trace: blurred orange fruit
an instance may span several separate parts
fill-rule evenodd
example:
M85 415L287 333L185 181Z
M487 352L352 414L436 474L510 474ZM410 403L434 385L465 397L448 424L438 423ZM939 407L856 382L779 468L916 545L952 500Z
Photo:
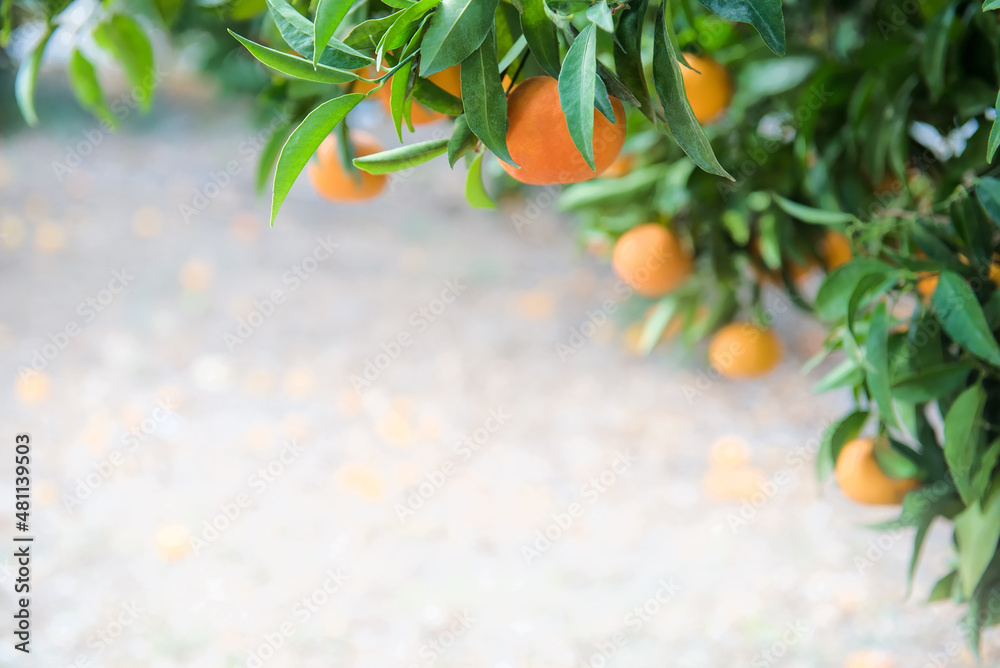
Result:
M712 58L705 56L701 57L690 54L683 54L690 67L680 66L686 95L696 118L702 124L710 123L720 118L728 107L732 99L734 90L732 80L726 68Z
M450 94L460 98L461 92L460 65L455 65L435 74L430 75L427 79ZM446 115L428 108L414 100L411 107L410 120L414 126L429 124L448 117ZM391 76L379 93L380 99L387 113L391 115Z
M829 230L820 241L818 250L826 265L828 270L831 271L847 263L852 259L853 255L851 244L849 238L842 233L835 231Z
M604 178L620 178L632 172L637 158L631 154L622 154L600 175Z
M710 341L708 351L709 362L722 376L735 379L756 377L766 374L778 364L782 356L782 346L780 340L775 333L768 329L764 329L750 322L739 321L727 324L714 334Z
M586 181L600 175L613 163L620 153L626 134L624 108L617 98L610 98L616 119L614 125L598 111L594 110L593 147L596 170L591 170L570 137L565 115L561 108L557 80L546 75L526 79L515 87L508 96L508 123L506 139L511 157L519 168L500 161L502 168L515 179L523 183L541 185Z
M369 199L379 194L387 182L387 175L375 175L359 170L356 175L348 172L342 163L338 150L336 136L332 134L323 140L316 153L317 160L308 164L308 176L318 194L330 200L339 202L358 201ZM384 149L375 138L367 133L359 131L351 131L350 136L354 157L361 157L380 152Z
M870 505L899 505L908 493L919 486L919 481L914 478L896 479L889 477L879 466L874 454L875 442L873 438L857 438L844 445L838 457L835 468L835 478L845 496L858 503Z
M676 289L689 277L693 269L693 259L674 234L660 224L650 223L632 228L620 237L614 247L612 255L612 266L619 277L639 294L646 297L660 297Z

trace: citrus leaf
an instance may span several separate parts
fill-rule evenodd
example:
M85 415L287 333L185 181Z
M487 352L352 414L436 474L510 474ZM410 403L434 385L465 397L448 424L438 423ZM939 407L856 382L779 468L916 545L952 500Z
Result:
M823 393L841 387L854 387L860 384L865 378L863 370L851 359L845 359L826 374L813 388L813 393Z
M970 491L972 497L981 500L983 499L989 487L992 480L994 470L1000 458L1000 437L997 437L989 446L980 459L974 473L970 479Z
M290 135L282 148L277 161L274 178L270 220L272 227L278 211L298 176L321 143L360 101L364 100L366 96L362 94L348 94L324 102L307 115Z
M920 68L931 94L932 101L936 101L942 93L944 88L944 74L947 61L947 51L949 32L955 17L956 5L952 2L944 10L936 13L928 25L925 32L925 43L920 52Z
M74 49L68 62L68 72L71 86L76 97L83 108L95 114L111 127L118 127L117 119L112 113L106 102L93 65L78 49Z
M448 139L435 139L427 141L403 146L378 153L356 158L354 162L355 166L371 174L384 174L404 170L424 163L446 152L448 145Z
M948 410L944 423L944 453L948 466L960 495L967 505L977 501L972 492L971 479L972 469L983 433L981 420L987 394L979 383L963 392L953 403Z
M255 189L258 193L262 192L269 175L274 167L280 152L292 128L291 124L288 120L284 120L275 129L262 148L258 161L255 185Z
M229 30L230 34L235 38L258 60L263 64L282 73L295 78L322 83L337 84L348 82L357 78L353 72L320 65L314 68L310 61L266 47L251 41Z
M315 17L313 38L314 44L327 45L353 4L353 0L318 0L315 12ZM315 49L312 57L314 66L319 65L319 57L322 53L322 49Z
M665 329L677 312L679 304L677 299L673 297L666 297L659 301L645 320L639 339L638 346L644 355L648 355L660 340Z
M506 141L507 121L507 102L497 65L494 34L491 30L479 47L461 63L461 81L462 99L466 121L471 129L487 148L503 161L517 167L509 153Z
M828 321L834 321L844 316L847 305L854 290L861 279L865 276L874 274L882 276L891 275L895 270L888 265L877 260L866 258L857 258L828 274L819 289L814 302L814 311L821 320Z
M656 122L656 113L650 98L643 68L641 42L643 26L649 0L638 0L630 3L621 13L614 43L614 62L617 75L621 81L632 93L635 99L635 104L649 120Z
M311 59L314 51L314 27L312 22L285 0L266 0L270 14L282 38L288 46L304 56Z
M888 357L888 333L889 319L884 301L877 305L870 317L868 334L865 344L866 362L869 368L866 369L866 377L869 393L879 407L879 416L882 422L891 427L897 426L898 422L894 408L890 383Z
M115 14L94 28L93 37L98 45L113 56L121 64L132 87L137 91L134 96L143 110L148 110L152 102L152 94L156 81L156 74L152 47L145 33L136 21L124 14Z
M523 0L523 11L521 17L521 23L522 31L532 54L544 71L554 78L558 78L560 71L560 57L559 46L555 27L547 15L544 0Z
M987 151L987 163L992 163L995 154L1000 144L1000 115L994 120L989 137ZM1000 91L994 106L995 110L1000 110ZM1000 0L997 0L998 5L1000 5Z
M898 379L893 384L892 393L900 401L915 403L923 403L951 393L963 387L967 382L970 370L976 367L970 362L950 362L932 366Z
M565 116L569 132L577 149L591 170L596 170L593 145L594 113L596 88L596 27L589 23L575 38L566 54L558 80L558 86L560 105Z
M398 68L391 78L390 87L390 114L400 142L402 142L402 125L405 111L404 106L407 101L407 92L411 72L413 65L412 61L408 61ZM408 120L407 124L411 133L413 130L412 124Z
M381 45L384 50L394 50L406 44L417 31L421 22L425 17L442 0L420 0L399 13L399 17L387 31L381 41Z
M424 77L440 72L463 61L479 48L490 32L499 0L444 0L433 14L421 45L422 53L420 75Z
M987 214L996 225L1000 226L1000 180L992 177L980 177L976 183L975 192L977 199Z
M458 159L469 150L474 147L478 139L471 130L463 114L456 118L452 135L448 143L448 155L449 165L453 168Z
M976 502L967 508L954 519L956 541L958 553L958 572L963 594L966 598L971 596L994 556L1000 536L1000 486L996 486L985 504Z
M482 176L482 163L485 153L480 153L472 160L468 171L465 188L465 196L467 201L472 208L495 209L496 204L485 189Z
M824 433L817 456L817 474L820 481L825 480L834 469L841 450L846 443L858 435L869 417L869 411L859 410L849 414L839 421L830 425Z
M498 64L498 71L505 72L510 65L514 62L514 60L521 56L524 51L527 47L527 41L523 33L513 44Z
M686 96L679 64L680 54L673 45L673 28L666 15L668 2L660 2L654 32L653 76L654 87L664 110L667 125L675 140L682 150L703 170L736 181L719 163L701 126L696 119Z
M344 43L348 46L355 49L375 49L384 34L395 22L402 12L396 12L386 16L367 20L355 26L344 39Z
M607 204L623 200L630 200L648 192L652 187L664 177L664 165L658 164L639 169L615 180L596 179L575 184L565 188L559 199L559 205L562 210L572 210L602 204Z
M953 570L938 580L933 587L927 601L929 603L947 599L951 597L957 578L958 574L957 570Z
M607 88L602 78L598 75L595 80L595 101L594 105L598 110L607 120L613 124L617 124L617 119L609 96Z
M1000 9L1000 0L985 0L982 8L984 12L997 9Z
M56 27L50 24L32 50L30 56L21 61L15 80L15 97L22 116L28 124L32 126L37 125L38 119L34 101L34 96L38 73L44 51Z
M1000 346L989 327L982 309L975 294L963 278L957 273L945 270L940 273L937 287L932 298L932 302L944 329L952 339L975 355L996 366L1000 366Z
M589 21L605 32L614 33L614 25L613 16L606 0L601 0L587 8L585 14Z
M792 217L807 223L822 225L841 225L859 222L853 214L836 211L831 211L810 207L787 199L771 191L771 195L782 210Z
M443 114L451 116L457 116L463 113L463 104L462 100L441 88L432 81L418 76L414 79L413 96L426 107Z
M750 24L755 27L765 43L774 53L780 56L785 54L786 47L785 40L785 29L780 0L700 0L703 5L714 13L726 19Z

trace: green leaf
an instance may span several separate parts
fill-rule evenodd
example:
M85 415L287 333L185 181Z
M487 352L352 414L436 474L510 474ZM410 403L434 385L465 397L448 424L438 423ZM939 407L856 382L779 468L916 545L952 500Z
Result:
M938 580L933 587L930 594L927 602L930 603L951 598L958 575L958 570L953 570Z
M940 483L909 492L904 500L901 515L906 522L908 526L915 526L917 530L914 537L914 544L909 565L907 579L907 596L909 596L921 553L924 541L935 518L942 514L951 502L950 494L944 492L951 487Z
M345 83L357 78L353 72L319 65L314 68L310 61L266 47L251 41L229 30L230 34L240 42L261 63L286 75L300 79L322 83L335 84Z
M657 303L652 312L645 320L638 345L644 355L648 355L660 340L665 329L677 312L679 304L677 299L673 297L667 297L662 299Z
M613 33L615 29L612 13L607 3L607 0L601 0L587 8L585 13L588 20L601 29L609 33Z
M866 258L856 258L847 264L843 265L827 275L817 293L814 304L814 310L818 318L825 321L835 321L843 317L850 298L859 282L864 276L871 275L887 276L892 275L895 271L892 267L877 260Z
M68 71L70 82L75 95L81 106L86 110L96 115L111 127L117 127L118 123L116 118L106 103L94 66L78 49L74 49L69 60Z
M638 197L646 195L664 176L664 164L656 164L636 170L623 177L614 180L596 179L575 184L565 188L559 198L559 205L562 210L573 210L598 205L606 205L625 200L633 200Z
M971 484L972 469L983 434L982 415L985 404L986 394L981 384L977 384L963 392L954 402L944 418L944 453L948 466L960 495L967 505L977 501L974 497Z
M983 12L992 10L1000 9L1000 0L985 0L983 6Z
M1000 536L1000 486L996 486L985 504L975 503L971 505L954 519L955 532L958 554L958 571L963 595L967 598L971 596L994 556Z
M866 373L867 384L870 395L876 402L879 408L879 416L882 422L891 427L895 427L898 423L894 408L890 383L888 359L888 332L889 320L885 303L879 303L871 314L865 347L867 368Z
M920 63L921 71L931 93L932 100L936 101L942 93L944 88L944 74L947 61L947 51L949 32L955 16L956 4L950 4L942 11L936 13L925 30L926 42L920 52Z
M32 126L37 125L38 119L34 102L34 96L38 72L45 48L55 29L55 25L49 25L32 50L30 55L21 62L15 80L15 95L18 106L25 121Z
M863 370L851 359L845 359L827 373L813 388L813 393L824 393L830 390L842 387L854 387L860 384L864 380L865 376Z
M898 379L893 384L892 392L897 400L912 403L924 403L952 393L966 385L970 370L975 368L973 364L966 362L949 362L922 369L917 372Z
M404 108L407 98L407 90L413 65L412 61L408 61L398 68L391 78L390 89L390 114L400 142L402 142L402 126L404 115L409 110ZM413 130L412 123L407 120L407 124L411 133Z
M462 62L480 47L490 32L499 0L443 0L433 15L422 41L421 50L422 55L420 74L424 77L437 73Z
M575 38L564 59L558 82L560 105L565 116L569 132L577 149L583 157L590 169L595 170L593 143L594 114L596 87L596 27L589 23Z
M988 490L993 477L993 472L1000 458L1000 437L997 437L989 446L983 454L970 479L970 487L971 497L982 500Z
M386 32L382 40L382 50L393 50L405 45L416 32L421 22L428 13L442 1L440 0L420 0L398 14L400 16Z
M505 72L514 61L516 59L522 55L527 46L527 42L525 36L522 34L512 45L511 47L498 64L498 71Z
M649 95L643 67L641 41L648 0L636 0L631 2L621 11L614 44L614 62L617 75L622 82L633 94L636 99L636 105L649 120L656 123L656 112Z
M932 302L944 329L952 339L975 355L996 366L1000 366L1000 346L986 322L985 316L976 296L963 277L954 272L945 270L940 273L937 287L932 298Z
M355 26L344 39L344 43L349 47L356 49L370 49L374 50L385 33L395 22L402 12L396 12L386 16L367 20Z
M270 218L272 227L277 213L299 174L322 142L359 102L367 97L362 94L347 94L324 102L307 115L291 134L283 146L278 158L275 171Z
M153 4L163 22L167 27L171 27L175 22L184 3L184 0L154 0Z
M480 153L472 160L468 171L465 188L465 194L467 202L474 208L495 209L497 206L484 187L482 175L482 163L485 153Z
M667 18L667 2L660 2L654 32L653 76L655 89L665 113L666 123L675 140L683 151L703 170L735 181L719 163L701 126L696 119L685 94L679 62L680 54L672 44L676 40L671 23Z
M324 45L328 43L352 6L354 0L318 0L316 8L314 27L314 43ZM313 65L317 67L322 49L314 49L313 60Z
M353 163L359 168L371 174L385 174L411 168L424 163L446 152L448 145L448 139L435 139L427 141L403 146L367 156L356 158Z
M994 120L989 137L987 151L987 163L992 163L995 154L1000 144L1000 115ZM998 94L994 109L1000 111L1000 91ZM999 5L1000 0L996 0Z
M560 54L556 30L554 25L547 15L544 0L523 0L523 11L521 17L521 27L531 53L545 72L554 78L558 78L560 71Z
M453 168L458 159L466 152L474 147L478 139L471 130L463 114L457 117L455 121L452 135L448 143L448 157L449 165Z
M785 55L785 29L780 0L700 0L703 5L714 13L726 19L750 24L755 27L768 47L776 54L780 56Z
M277 126L262 148L258 161L255 185L257 193L262 192L268 178L276 162L281 149L288 137L292 128L290 121L284 120Z
M152 102L152 93L157 79L152 48L144 31L133 19L124 14L115 14L94 28L93 37L98 45L113 56L122 66L131 86L137 91L135 96L143 110L148 110Z
M288 46L304 56L311 59L314 51L314 30L313 23L285 0L266 0L270 14L282 38Z
M465 119L470 128L490 151L503 161L517 167L509 153L506 142L507 120L507 102L497 65L494 36L491 30L479 47L461 63L461 85Z
M822 225L834 225L838 226L851 223L857 223L858 219L853 214L837 211L831 211L810 207L787 199L776 193L770 192L773 198L782 210L792 217L807 223Z
M820 481L825 480L833 471L841 450L846 443L857 437L867 421L870 413L864 410L859 410L849 414L839 421L830 425L824 433L817 456L817 474Z
M457 116L463 113L463 103L461 99L444 90L428 79L417 77L414 82L413 91L413 96L426 107L433 110L449 116Z
M613 124L617 124L617 119L605 83L598 74L595 79L595 106L598 110L607 120Z
M976 184L975 193L978 200L989 217L996 225L1000 226L1000 180L992 177L980 177Z

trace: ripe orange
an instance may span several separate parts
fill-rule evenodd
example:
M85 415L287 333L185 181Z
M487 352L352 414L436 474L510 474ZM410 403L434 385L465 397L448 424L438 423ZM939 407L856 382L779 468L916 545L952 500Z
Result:
M726 68L710 57L701 57L690 54L684 54L687 62L696 72L681 63L681 72L687 98L699 123L706 124L717 120L722 116L732 100L734 90L732 80Z
M343 202L365 200L376 196L384 187L387 181L386 175L374 175L360 170L357 178L345 170L338 153L336 136L331 134L323 140L316 153L317 161L308 164L308 176L318 194L330 200ZM355 158L380 152L384 149L375 138L368 134L360 131L351 131L350 136Z
M455 65L442 71L426 77L432 82L449 93L457 97L461 97L460 65ZM411 109L411 121L414 126L432 123L448 117L446 115L426 107L414 100ZM387 113L391 115L391 85L392 79L391 76L379 93L380 98Z
M673 233L661 225L650 223L632 228L621 236L615 244L612 254L612 266L619 277L639 294L646 297L660 297L676 289L686 280L693 270L693 258Z
M920 483L915 478L895 479L890 477L880 468L874 455L875 441L871 438L858 438L844 445L838 457L835 468L835 477L844 495L856 502L871 505L893 505L902 503L907 493L918 487Z
M935 272L926 271L918 273L921 277L917 282L916 287L917 291L925 298L930 298L936 290L940 276Z
M616 120L614 125L595 109L593 143L596 172L590 169L572 141L560 103L557 80L546 76L527 78L515 87L508 96L508 125L506 138L511 157L521 168L517 168L500 161L502 168L514 178L523 183L538 185L579 182L591 179L605 171L618 157L624 142L626 130L624 108L617 98L611 98Z
M723 376L729 378L751 378L764 375L776 366L782 357L782 346L779 338L771 330L762 328L750 322L734 322L726 325L716 332L709 343L708 356L711 365Z
M831 271L847 263L852 259L853 255L850 241L846 235L836 231L829 230L820 241L818 250L820 255L824 260L828 270Z

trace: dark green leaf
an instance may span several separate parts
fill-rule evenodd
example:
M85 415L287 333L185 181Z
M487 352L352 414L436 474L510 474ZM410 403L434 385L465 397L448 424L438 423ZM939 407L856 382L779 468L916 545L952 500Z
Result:
M860 280L865 276L870 275L889 276L895 271L892 267L877 260L865 258L856 258L849 263L837 268L826 277L819 290L815 299L814 308L817 317L825 321L834 321L844 316L851 296Z
M507 102L497 65L494 36L492 30L479 47L461 63L461 78L462 98L466 121L470 128L490 151L503 161L516 166L508 151L506 142L507 120Z
M425 15L441 2L441 0L420 0L398 14L400 16L386 32L382 41L382 49L387 50L393 50L405 45L417 30Z
M921 71L931 93L932 99L936 101L944 90L944 74L947 61L947 51L949 31L955 16L956 4L950 4L944 10L935 14L925 32L926 42L920 52L920 59Z
M412 61L408 61L398 68L391 79L390 88L390 114L400 142L402 142L402 126L404 115L404 105L407 101L407 91L413 65ZM411 132L413 131L412 123L408 122L407 124Z
M606 119L613 124L617 124L617 119L604 81L597 75L595 82L595 106Z
M99 117L111 127L117 127L117 120L105 101L104 96L93 65L78 49L74 49L71 55L68 66L68 72L71 85L77 99L83 108Z
M315 17L314 30L314 43L324 45L328 43L341 23L353 4L353 0L318 0ZM318 55L322 54L322 49L314 49L313 64L318 65L319 60Z
M650 98L643 67L641 41L648 0L638 0L629 3L621 12L614 45L614 57L617 76L636 98L636 105L650 121L656 122L656 113Z
M353 72L320 65L314 68L310 61L257 44L229 30L230 34L243 44L252 55L263 64L289 76L309 81L313 81L321 83L338 84L353 80L357 78Z
M987 163L992 163L995 154L1000 144L1000 116L994 120L989 137L987 151ZM1000 110L1000 92L998 92L998 96L994 108ZM1000 4L1000 0L996 1Z
M564 60L558 81L558 88L561 108L565 116L570 135L576 147L591 170L595 170L593 143L594 114L596 86L596 27L589 23L576 37L570 47Z
M898 379L893 384L892 392L896 399L900 401L915 403L923 403L951 393L966 385L970 370L975 367L971 363L955 362L950 362L923 369L917 372Z
M449 116L457 116L463 113L463 103L461 99L444 90L428 79L417 77L414 82L413 91L414 97L425 106L433 110Z
M39 68L44 51L55 28L54 24L50 25L33 48L29 56L21 62L15 80L15 97L22 116L29 125L37 125L38 119L34 102L34 95Z
M541 67L553 78L558 78L560 71L560 55L556 29L546 13L544 0L524 0L521 21L522 30L530 50Z
M1000 347L986 321L985 316L975 294L965 281L963 277L953 271L941 271L938 284L933 296L932 302L944 329L952 339L975 355L996 366L1000 366Z
M299 174L322 142L359 102L367 97L362 94L348 94L324 102L306 116L302 122L291 134L281 150L277 162L274 179L270 220L272 227L278 211Z
M483 184L482 171L482 163L485 153L479 153L472 161L469 166L465 189L465 194L467 202L474 208L495 209L496 205L486 190Z
M980 177L976 183L975 192L978 200L987 214L996 225L1000 226L1000 180L992 177Z
M446 152L448 145L448 139L435 139L427 141L403 146L367 156L356 158L353 163L359 168L371 174L384 174L408 169L424 163Z
M480 47L490 31L493 23L498 0L442 0L441 4L433 14L421 45L421 65L420 74L424 77L437 73L462 62Z
M719 163L701 126L696 119L685 94L679 62L680 54L673 46L673 28L666 15L668 2L660 2L654 32L653 76L655 89L665 113L666 123L675 140L681 148L699 167L708 172L734 180Z
M701 0L702 4L712 12L724 18L753 25L757 30L768 47L779 56L785 54L785 29L780 0Z
M450 166L453 167L459 158L466 152L474 147L478 139L471 130L463 114L456 118L452 135L448 143L448 158Z
M868 334L865 345L867 367L866 372L866 379L870 395L876 402L879 408L879 418L888 426L895 427L897 423L893 402L890 382L888 360L888 334L889 320L885 303L879 303L875 308L870 317Z
M945 417L944 428L944 455L959 493L967 505L976 501L971 487L972 466L975 461L983 434L982 415L985 402L985 391L980 383L964 391L954 402Z

